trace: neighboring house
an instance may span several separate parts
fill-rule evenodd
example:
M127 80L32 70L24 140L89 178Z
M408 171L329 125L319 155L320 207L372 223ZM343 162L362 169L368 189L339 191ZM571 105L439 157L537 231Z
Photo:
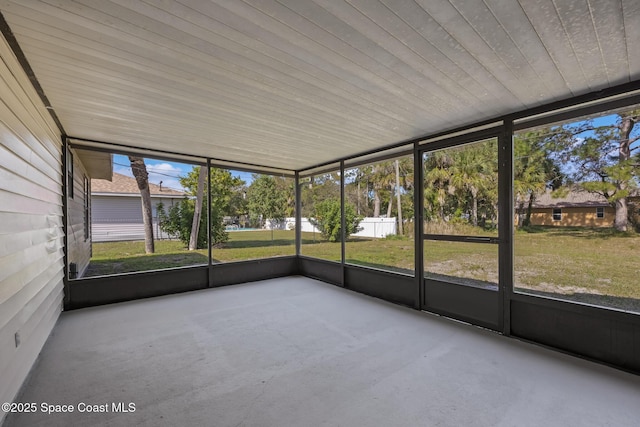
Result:
M144 228L140 193L135 179L115 172L111 181L103 179L92 180L91 187L91 216L92 238L93 242L144 240ZM157 205L162 202L166 210L186 196L184 192L170 189L159 184L148 183L151 195L154 235L155 239L170 238L167 234L161 231L157 219Z
M112 156L108 153L75 149L68 149L66 177L68 184L67 203L68 207L67 226L67 235L69 270L69 278L78 278L83 276L88 266L92 254L91 201L91 181L97 179L111 179L112 173Z
M543 194L538 196L534 202L531 217L531 225L554 226L597 227L613 227L615 216L615 210L604 197L600 195L579 190L572 190L562 197L553 197L552 192L548 190Z

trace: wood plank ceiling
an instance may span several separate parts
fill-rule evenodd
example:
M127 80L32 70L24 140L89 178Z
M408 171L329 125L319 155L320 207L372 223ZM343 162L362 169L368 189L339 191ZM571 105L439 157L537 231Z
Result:
M295 170L405 140L640 79L640 2L636 0L223 0L75 0L0 0L0 8L67 133L71 136Z

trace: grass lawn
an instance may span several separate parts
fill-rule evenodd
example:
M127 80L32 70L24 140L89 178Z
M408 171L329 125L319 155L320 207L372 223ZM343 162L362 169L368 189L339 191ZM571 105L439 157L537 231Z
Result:
M548 295L599 305L640 312L640 235L617 233L609 229L554 228L556 229L537 229L532 232L518 231L515 236L514 251L515 288L519 290Z
M123 273L186 266L208 264L208 255L207 250L188 251L180 241L160 240L155 242L155 254L145 254L143 241L104 242L92 244L93 254L85 277Z
M207 249L188 251L182 242L175 240L157 240L155 244L155 254L144 254L144 241L114 242L93 243L93 254L88 271L84 276L93 276L186 266L203 265L208 264L208 253ZM288 255L295 255L295 231L281 230L275 230L272 235L271 231L238 231L229 233L230 237L229 241L219 248L215 246L212 251L213 263L225 262Z
M539 228L526 231L519 230L515 233L514 248L515 252L514 261L516 291L534 293L640 312L640 286L637 281L640 274L640 235L615 233L611 230L568 228ZM187 251L180 241L156 241L156 254L144 255L144 242L122 242L94 243L93 255L87 276L121 273L193 265L207 264L207 250ZM466 278L491 283L498 282L498 245L426 240L425 245L425 270L427 274ZM214 262L226 262L295 254L294 231L260 231L230 232L230 241L212 250ZM346 245L346 259L348 263L388 269L413 274L414 240L390 239L354 239L349 240ZM340 244L322 241L317 233L303 233L302 255L339 262L341 251Z

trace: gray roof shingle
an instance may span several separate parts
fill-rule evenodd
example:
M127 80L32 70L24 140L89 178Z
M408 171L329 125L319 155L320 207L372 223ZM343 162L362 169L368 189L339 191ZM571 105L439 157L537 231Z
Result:
M126 194L139 194L139 190L135 178L130 177L117 173L113 173L112 181L101 179L91 179L91 189L92 193L103 193ZM185 196L187 193L165 187L160 188L158 184L149 183L150 193L155 196Z
M610 205L604 196L598 194L592 193L576 188L574 188L567 193L562 197L554 197L552 190L547 190L542 194L537 196L533 204L533 208L551 208L584 207L597 207L608 206Z

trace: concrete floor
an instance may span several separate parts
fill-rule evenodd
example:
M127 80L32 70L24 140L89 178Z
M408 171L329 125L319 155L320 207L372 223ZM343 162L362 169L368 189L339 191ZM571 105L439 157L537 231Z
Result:
M39 412L43 403L74 405L75 413L9 415L7 426L359 426L640 426L640 377L438 317L394 305L306 278L290 277L63 313L18 401L37 403ZM109 413L78 413L79 404L108 405ZM118 402L135 404L135 412L115 413L111 405Z

